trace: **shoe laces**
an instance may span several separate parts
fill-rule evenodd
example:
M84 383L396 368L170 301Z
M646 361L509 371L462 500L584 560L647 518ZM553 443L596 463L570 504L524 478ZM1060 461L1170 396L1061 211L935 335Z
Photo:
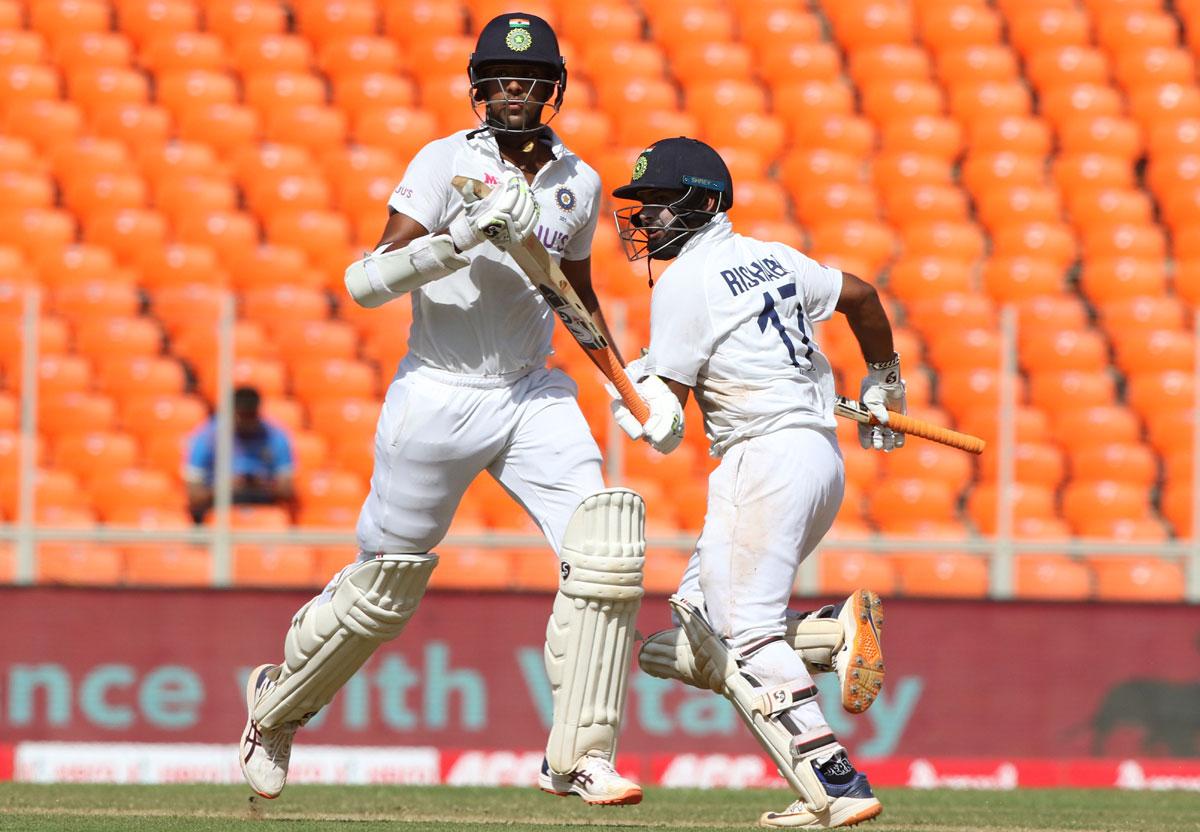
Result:
M592 757L582 768L596 780L603 780L618 779L621 777L612 764L608 759L601 757Z

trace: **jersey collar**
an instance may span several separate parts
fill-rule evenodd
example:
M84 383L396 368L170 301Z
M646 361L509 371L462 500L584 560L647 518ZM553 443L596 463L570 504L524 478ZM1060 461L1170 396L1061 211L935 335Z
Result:
M731 236L733 232L732 225L726 213L722 212L718 214L705 226L695 233L691 235L680 250L680 256L703 243L710 243L717 242Z

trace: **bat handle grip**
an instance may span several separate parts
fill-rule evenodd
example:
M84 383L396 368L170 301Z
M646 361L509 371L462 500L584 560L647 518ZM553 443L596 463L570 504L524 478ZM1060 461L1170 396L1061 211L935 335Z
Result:
M985 441L978 437L956 431L899 413L888 412L888 427L905 434L916 436L974 454L982 453L986 445ZM871 423L878 423L873 418Z
M625 405L639 422L644 425L650 417L649 407L639 394L623 368L617 360L611 349L605 349L593 353L602 372L613 384Z

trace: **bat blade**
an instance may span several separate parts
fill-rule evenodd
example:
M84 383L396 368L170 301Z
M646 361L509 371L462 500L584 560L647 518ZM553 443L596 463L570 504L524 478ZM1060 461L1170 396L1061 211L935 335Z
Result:
M558 265L535 234L530 234L521 243L507 249L507 253L511 256L575 340L597 367L614 385L626 406L643 425L649 419L649 408L634 387L612 347ZM452 180L452 186L465 197L484 198L491 192L491 188L478 180L456 175Z

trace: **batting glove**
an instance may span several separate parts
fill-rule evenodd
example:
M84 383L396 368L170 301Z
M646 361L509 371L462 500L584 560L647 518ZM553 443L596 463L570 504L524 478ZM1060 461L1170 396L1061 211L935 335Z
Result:
M873 449L889 452L904 445L905 436L887 427L889 412L906 413L905 383L901 377L900 360L899 355L894 355L891 361L868 364L868 375L862 380L860 388L860 400L873 417L882 424L858 424L859 444L865 449Z
M645 374L644 360L639 358L626 366L626 373L649 408L650 416L645 424L640 423L624 403L615 387L610 383L605 386L613 400L610 407L617 425L633 440L643 439L660 453L667 454L676 449L682 441L684 432L684 417L682 407L677 397L658 376Z
M501 250L522 241L536 228L540 215L540 208L523 175L514 173L510 175L481 200L473 200L469 194L464 195L465 211L452 221L448 230L457 248L464 252L485 240L490 240Z

